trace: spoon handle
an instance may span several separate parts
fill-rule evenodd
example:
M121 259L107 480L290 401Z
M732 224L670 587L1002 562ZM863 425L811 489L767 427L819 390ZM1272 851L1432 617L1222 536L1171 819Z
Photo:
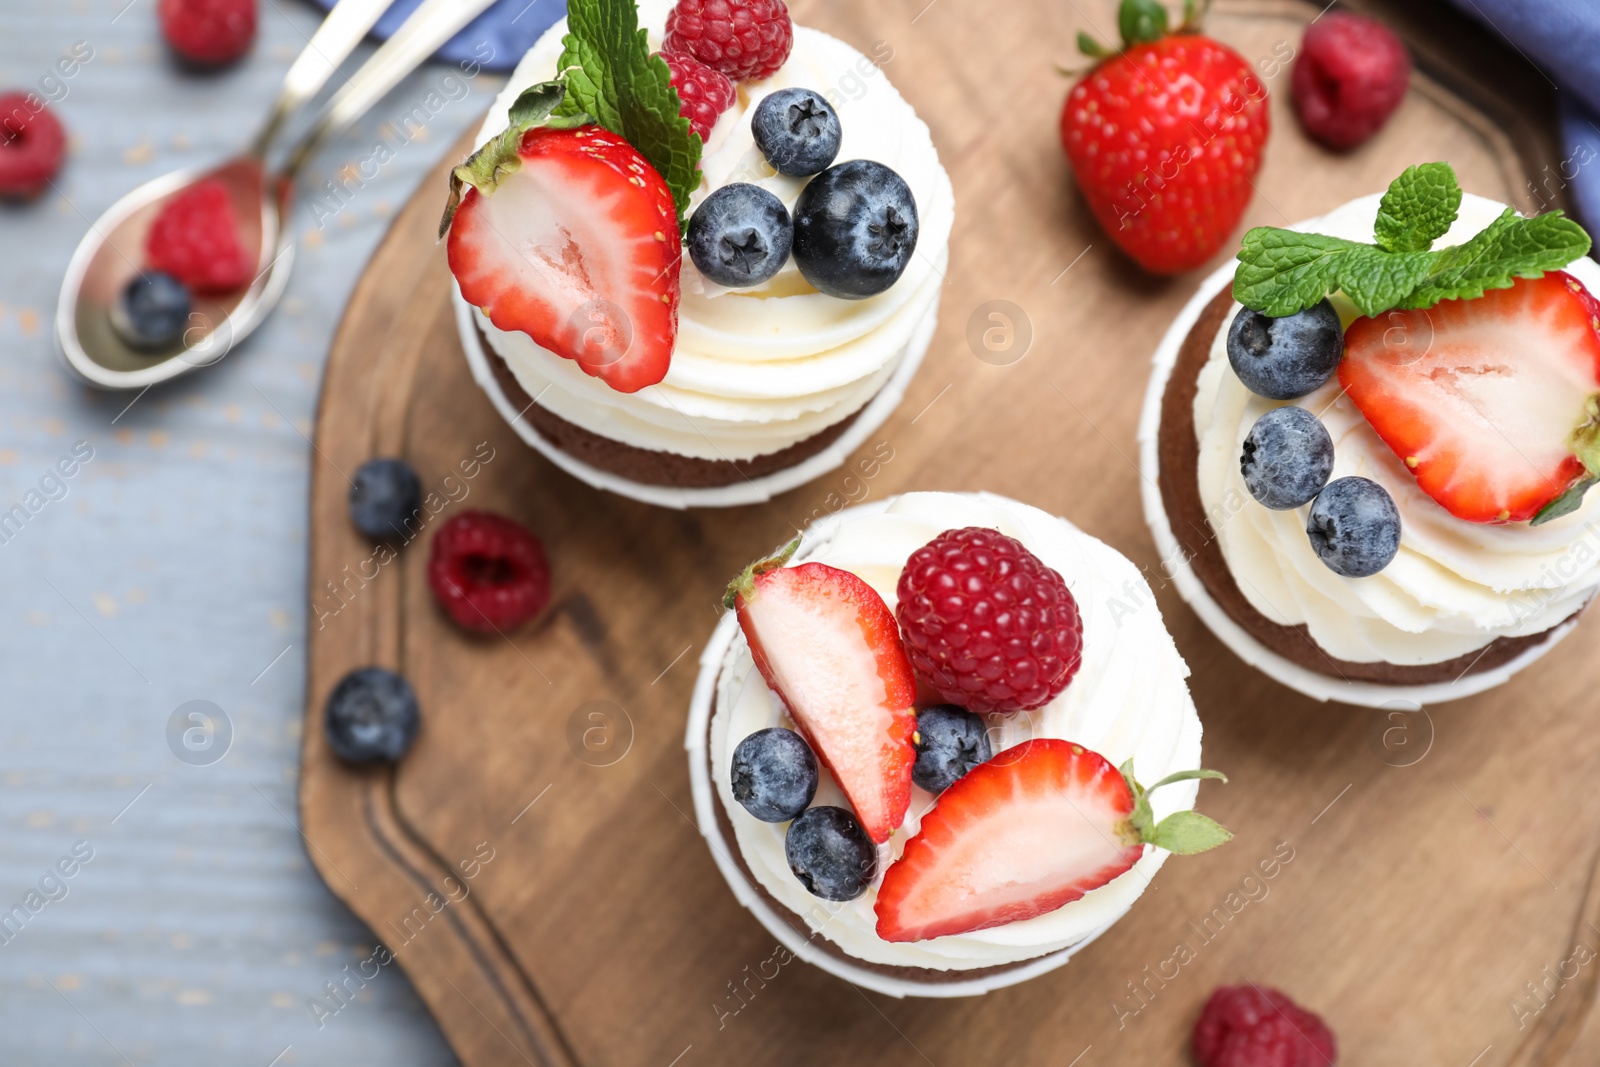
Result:
M343 60L347 58L391 4L393 0L339 0L289 69L268 117L251 146L251 154L264 158L287 119L321 90Z
M364 114L406 76L428 59L436 50L492 4L495 0L424 0L382 47L378 49L328 102L313 124L292 149L282 171L283 178L291 178L326 138L340 131ZM341 0L340 7L352 0Z

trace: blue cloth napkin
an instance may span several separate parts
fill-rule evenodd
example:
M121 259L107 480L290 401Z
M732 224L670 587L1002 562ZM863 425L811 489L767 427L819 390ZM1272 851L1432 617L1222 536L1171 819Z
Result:
M1533 178L1529 190L1537 203L1549 205L1554 191L1565 189L1591 232L1600 224L1600 112L1600 4L1594 0L1455 0L1456 5L1502 36L1544 72L1558 88L1559 118L1567 155L1558 165Z
M439 50L434 58L454 63L474 61L487 70L505 72L512 70L525 53L549 27L566 14L566 0L499 0ZM376 25L372 34L379 39L387 39L422 0L395 0ZM337 0L311 0L319 6L329 10Z

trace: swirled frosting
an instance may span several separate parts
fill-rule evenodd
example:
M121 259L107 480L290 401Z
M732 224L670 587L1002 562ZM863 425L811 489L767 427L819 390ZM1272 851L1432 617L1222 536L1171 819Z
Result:
M1329 570L1313 552L1305 532L1306 508L1278 512L1256 504L1243 484L1239 462L1243 440L1258 416L1278 404L1252 394L1231 370L1226 353L1226 329L1231 313L1213 342L1194 403L1200 495L1227 564L1250 603L1267 618L1282 625L1305 624L1316 643L1334 657L1355 662L1383 661L1406 665L1436 663L1476 651L1497 638L1536 634L1554 627L1583 606L1600 584L1600 493L1590 492L1577 512L1539 526L1474 524L1455 518L1419 489L1415 479L1343 393L1336 378L1296 403L1319 415L1335 442L1334 478L1357 474L1380 483L1394 498L1403 522L1399 554L1383 572L1364 579L1346 579ZM1295 227L1358 241L1372 241L1379 195L1354 200L1328 215ZM1456 223L1438 246L1460 244L1488 225L1504 210L1504 204L1466 194ZM1586 257L1564 268L1592 291L1600 292L1600 265Z
M808 532L795 561L817 560L858 574L894 607L899 574L910 554L946 529L985 526L1015 537L1067 580L1083 617L1084 645L1081 669L1065 691L1043 708L1012 716L991 716L1002 750L1035 735L1078 741L1117 764L1131 757L1141 780L1149 783L1177 770L1199 766L1201 726L1186 684L1188 670L1171 639L1140 572L1120 553L1057 517L1005 498L984 494L911 493L874 508L854 511ZM811 896L788 869L784 846L787 824L762 823L745 812L730 794L729 759L736 743L760 728L792 725L778 697L765 684L741 635L735 640L721 666L710 734L711 779L733 826L735 842L751 873L774 899L855 958L878 964L956 970L1016 963L1076 944L1119 919L1142 893L1167 854L1152 847L1129 872L1053 912L996 928L913 943L887 943L875 935L876 882L861 898L840 905ZM914 786L907 819L880 851L878 881L935 802L934 796ZM1184 782L1151 795L1158 817L1193 804L1197 787ZM825 769L814 803L849 806Z
M843 139L837 161L868 157L891 167L906 180L916 200L921 228L916 252L902 277L888 291L866 300L848 301L821 295L806 283L792 262L762 286L728 291L706 281L685 256L678 342L663 382L632 394L619 393L517 332L499 331L479 312L477 322L529 396L569 423L632 446L710 460L741 460L785 449L849 417L870 401L913 347L918 325L935 313L948 260L948 240L954 213L953 193L926 126L890 83L882 67L893 59L893 50L880 43L872 59L819 30L796 26L793 53L770 79L741 85L734 105L720 117L707 142L701 164L703 179L691 205L732 180L766 187L791 209L806 181L777 174L767 165L750 132L750 112L770 92L789 87L811 88L828 98L840 116ZM566 25L563 18L523 58L479 135L480 144L505 128L507 108L523 88L555 75ZM665 0L639 0L640 21L657 49L670 4Z

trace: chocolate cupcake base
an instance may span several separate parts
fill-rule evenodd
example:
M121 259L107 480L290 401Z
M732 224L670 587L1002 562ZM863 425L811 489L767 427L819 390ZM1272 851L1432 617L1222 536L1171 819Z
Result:
M1193 409L1199 375L1208 362L1213 342L1233 306L1231 264L1208 278L1170 330L1157 353L1140 429L1146 517L1160 549L1164 570L1212 630L1239 655L1284 684L1316 698L1372 706L1436 702L1468 696L1497 685L1544 653L1573 627L1578 613L1538 635L1496 638L1473 652L1442 662L1416 665L1348 661L1333 656L1318 644L1304 625L1285 626L1268 619L1244 596L1226 562L1197 485L1199 452Z
M735 506L762 502L839 467L886 420L900 402L931 341L937 318L937 305L920 325L888 381L861 409L822 431L779 451L741 460L711 460L633 446L583 428L536 404L489 342L470 306L455 293L458 332L476 381L522 438L570 474L591 485L651 504L675 508Z

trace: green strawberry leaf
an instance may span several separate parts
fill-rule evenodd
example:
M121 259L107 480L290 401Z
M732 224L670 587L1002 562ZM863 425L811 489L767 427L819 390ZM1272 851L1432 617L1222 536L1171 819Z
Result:
M801 538L796 537L772 555L755 561L748 565L744 571L728 585L723 601L724 607L730 610L735 609L740 599L748 599L754 594L754 581L758 576L786 565L800 546Z
M1198 812L1187 810L1173 813L1161 821L1156 827L1153 835L1148 840L1152 844L1175 854L1190 855L1207 851L1230 841L1234 836L1231 832L1209 817Z
M1156 0L1122 0L1119 10L1118 21L1124 48L1130 48L1136 44L1158 41L1166 35L1168 27L1168 14L1164 6Z
M525 131L541 124L563 125L587 123L589 117L580 110L570 118L551 120L552 113L564 102L565 88L560 81L547 81L533 86L521 93L508 111L509 127L478 150L461 165L452 170L449 180L449 196L439 229L439 238L444 238L463 197L465 185L475 187L485 195L491 195L501 180L521 167L519 148Z
M1536 278L1564 266L1588 252L1592 243L1586 231L1558 210L1525 220L1508 207L1492 224L1465 243L1437 251L1437 260L1426 279L1406 300L1395 306L1411 309L1427 308L1445 299L1477 299L1487 290L1509 288L1517 277Z
M1365 247L1355 242L1324 235L1258 226L1245 234L1238 257L1240 265L1236 271L1233 288L1234 298L1244 305L1272 317L1284 317L1314 305L1337 288L1342 259L1351 251Z
M1376 245L1385 252L1398 253L1425 252L1448 231L1458 214L1462 193L1452 168L1446 163L1427 163L1409 167L1391 184L1381 200L1375 227Z
M557 117L587 113L600 125L626 139L662 176L672 193L683 226L690 196L700 183L699 162L703 143L680 112L681 104L664 59L649 52L646 31L639 27L635 0L569 0L568 11L569 33L564 37L559 66L569 91L568 99L555 110Z
M1600 480L1592 475L1578 479L1562 493L1539 510L1530 520L1530 526L1537 526L1575 511L1581 506L1585 493Z

